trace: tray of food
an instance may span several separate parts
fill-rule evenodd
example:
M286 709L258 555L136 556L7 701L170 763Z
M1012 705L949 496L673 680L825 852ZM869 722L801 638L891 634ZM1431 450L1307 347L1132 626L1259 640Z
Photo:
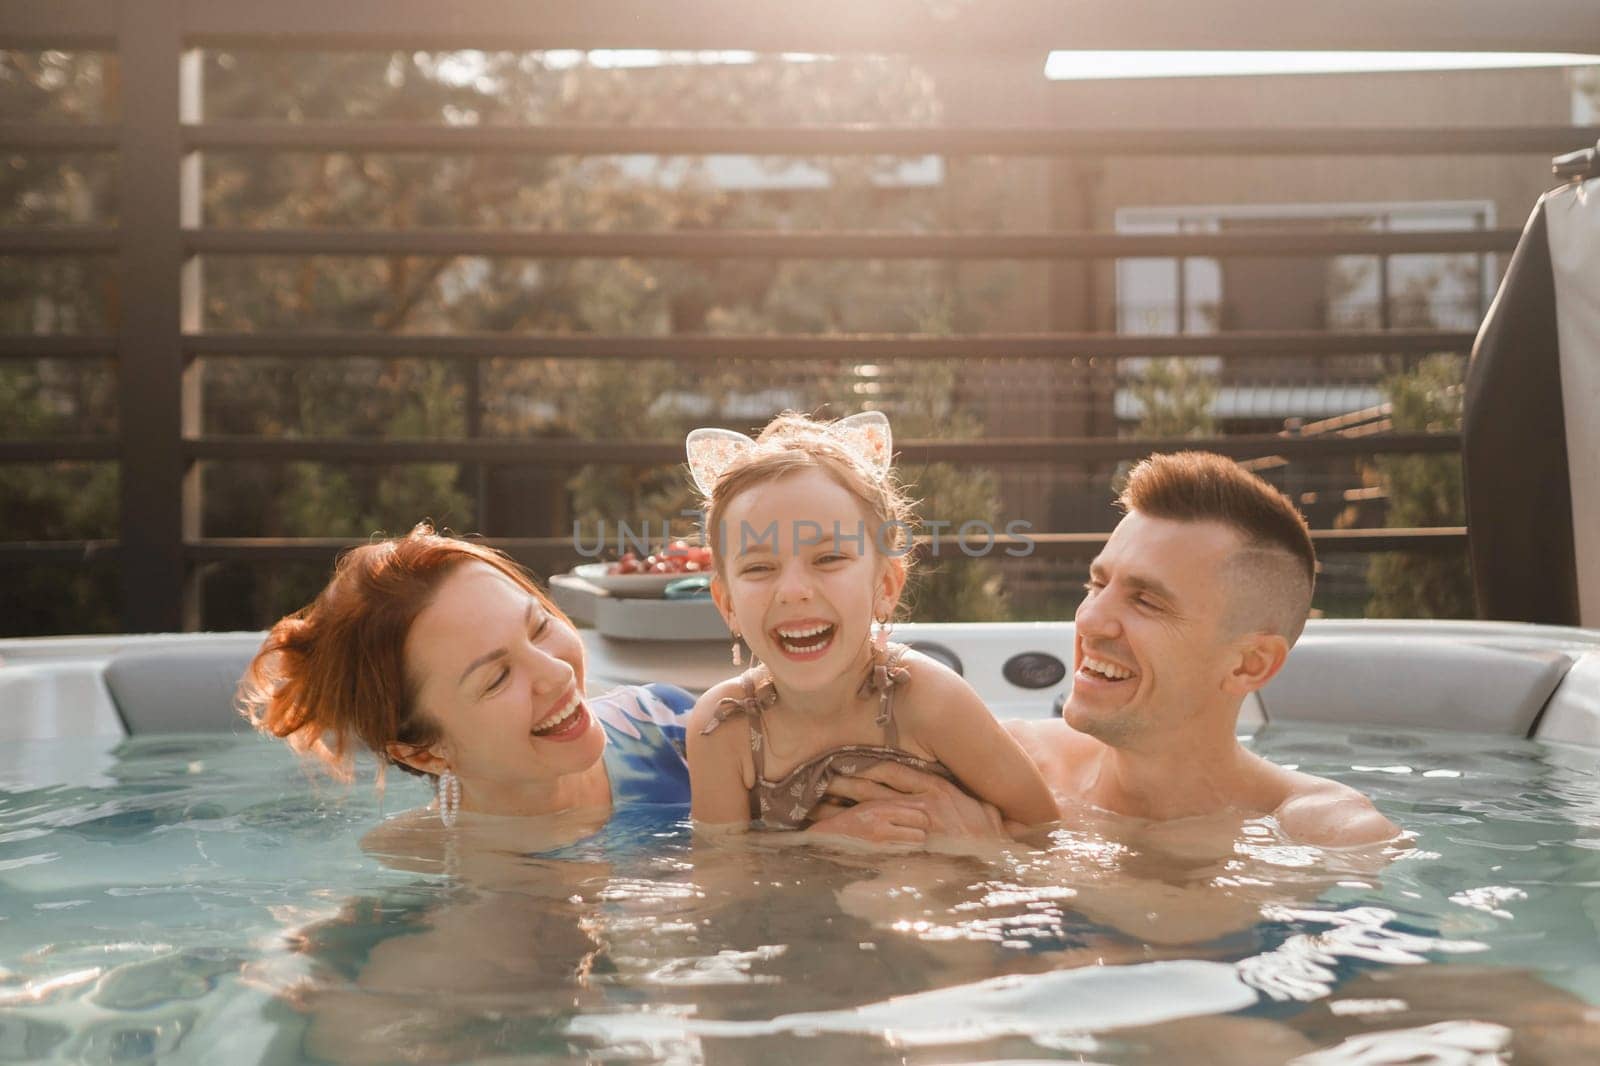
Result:
M663 598L669 586L686 578L711 573L711 554L709 548L692 545L682 540L677 540L658 551L642 557L631 551L624 553L617 561L582 564L572 569L571 574L615 597L624 598Z
M574 622L595 628L603 636L626 640L727 642L729 633L709 595L710 551L678 540L642 558L630 552L614 562L596 562L577 565L571 572L551 575L548 585L553 599Z

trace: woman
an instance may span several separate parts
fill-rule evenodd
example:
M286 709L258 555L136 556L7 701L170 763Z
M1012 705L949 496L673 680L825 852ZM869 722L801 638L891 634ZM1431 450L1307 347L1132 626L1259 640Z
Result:
M567 815L578 829L593 831L619 806L689 802L682 719L694 700L686 691L665 685L626 687L596 698L585 697L584 647L572 624L517 564L492 548L435 534L424 524L403 537L357 547L342 556L328 585L311 605L275 624L247 672L240 692L243 711L256 727L320 758L335 774L348 778L356 747L435 783L436 804L391 821L364 843L383 851L408 838L400 853L435 852L425 839L438 840L460 820L463 830L502 836L524 833L526 826L491 816Z

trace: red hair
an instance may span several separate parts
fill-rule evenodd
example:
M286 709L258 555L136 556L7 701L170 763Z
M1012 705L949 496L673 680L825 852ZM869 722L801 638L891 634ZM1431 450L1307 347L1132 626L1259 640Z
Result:
M288 741L299 752L316 754L338 777L350 777L353 740L367 747L385 763L397 763L387 750L392 742L425 747L440 738L440 724L415 706L420 681L405 668L404 648L409 629L448 576L463 565L476 562L495 568L539 601L552 616L567 620L520 565L499 551L477 543L439 535L424 523L407 535L347 550L339 559L329 583L311 604L275 623L246 672L239 688L239 710L257 729Z

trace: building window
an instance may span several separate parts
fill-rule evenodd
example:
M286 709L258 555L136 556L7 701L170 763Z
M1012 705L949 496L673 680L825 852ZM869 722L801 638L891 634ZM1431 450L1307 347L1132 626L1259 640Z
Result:
M1497 272L1492 253L1453 254L1124 258L1116 262L1117 326L1119 333L1141 335L1203 335L1235 331L1337 331L1403 329L1474 330L1488 306ZM1299 360L1189 359L1189 370L1214 374L1213 416L1227 432L1279 428L1287 418L1318 419L1378 401L1378 383L1388 368L1377 354L1373 357L1308 357ZM1180 234L1302 231L1308 234L1344 230L1410 232L1487 229L1494 224L1494 207L1491 201L1452 202L1128 207L1116 211L1116 231L1133 234ZM1129 389L1119 389L1116 406L1119 421L1136 422L1145 416L1141 404ZM1124 360L1120 369L1125 380L1147 373L1149 360Z

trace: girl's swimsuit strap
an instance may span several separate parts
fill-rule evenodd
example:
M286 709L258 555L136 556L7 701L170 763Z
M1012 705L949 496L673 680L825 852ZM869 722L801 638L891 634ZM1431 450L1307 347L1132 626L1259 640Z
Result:
M910 681L909 670L902 664L909 647L894 643L880 656L874 649L874 662L858 690L857 695L864 698L877 694L879 700L879 710L875 720L885 733L885 745L892 748L898 747L898 728L893 716L893 707L895 690Z

